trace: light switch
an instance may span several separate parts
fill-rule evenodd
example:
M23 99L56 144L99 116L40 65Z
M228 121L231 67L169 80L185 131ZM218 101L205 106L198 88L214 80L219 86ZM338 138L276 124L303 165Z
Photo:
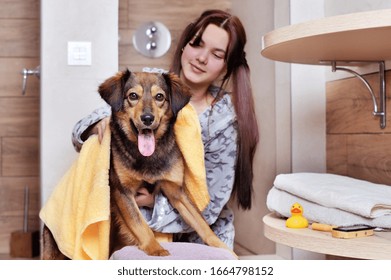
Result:
M91 42L68 42L68 65L91 65Z

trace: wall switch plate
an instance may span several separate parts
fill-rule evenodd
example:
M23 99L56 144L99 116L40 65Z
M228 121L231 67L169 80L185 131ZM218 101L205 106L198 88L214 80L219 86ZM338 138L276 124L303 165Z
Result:
M91 42L68 42L68 65L91 65Z

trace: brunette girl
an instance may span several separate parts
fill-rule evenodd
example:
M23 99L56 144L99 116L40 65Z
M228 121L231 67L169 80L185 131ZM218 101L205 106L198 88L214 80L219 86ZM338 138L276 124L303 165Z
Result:
M250 72L244 49L246 42L246 36L245 31L238 17L221 10L207 10L197 19L186 27L179 41L170 70L178 75L185 84L190 87L192 96L190 102L197 111L201 127L205 154L205 164L210 202L202 214L218 237L233 249L234 240L233 212L228 206L229 199L234 199L239 207L246 210L251 208L252 204L253 159L259 136L250 81ZM200 238L184 222L162 194L152 196L142 188L136 200L149 225L154 231L176 233L177 240L185 240L191 242L201 242ZM76 124L73 133L73 143L78 151L84 141L89 135L102 132L105 128L107 121L99 121L110 115L110 107L99 109Z

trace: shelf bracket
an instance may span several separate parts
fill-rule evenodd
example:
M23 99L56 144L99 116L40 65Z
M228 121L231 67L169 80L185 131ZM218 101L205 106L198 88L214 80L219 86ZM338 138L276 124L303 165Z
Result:
M378 61L379 67L379 76L380 80L379 95L379 102L378 104L374 92L372 88L368 82L363 76L351 69L344 67L337 67L337 61L331 61L332 72L336 72L338 70L347 72L353 75L359 79L367 88L371 96L373 104L373 116L380 116L380 128L383 129L386 127L386 86L385 65L385 61Z

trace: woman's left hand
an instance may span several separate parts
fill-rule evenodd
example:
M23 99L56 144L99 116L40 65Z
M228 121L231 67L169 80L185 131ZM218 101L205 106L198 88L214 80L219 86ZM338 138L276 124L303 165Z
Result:
M153 208L155 200L155 195L148 192L149 191L145 188L140 188L137 192L136 196L135 197L136 202L139 207L146 207Z

